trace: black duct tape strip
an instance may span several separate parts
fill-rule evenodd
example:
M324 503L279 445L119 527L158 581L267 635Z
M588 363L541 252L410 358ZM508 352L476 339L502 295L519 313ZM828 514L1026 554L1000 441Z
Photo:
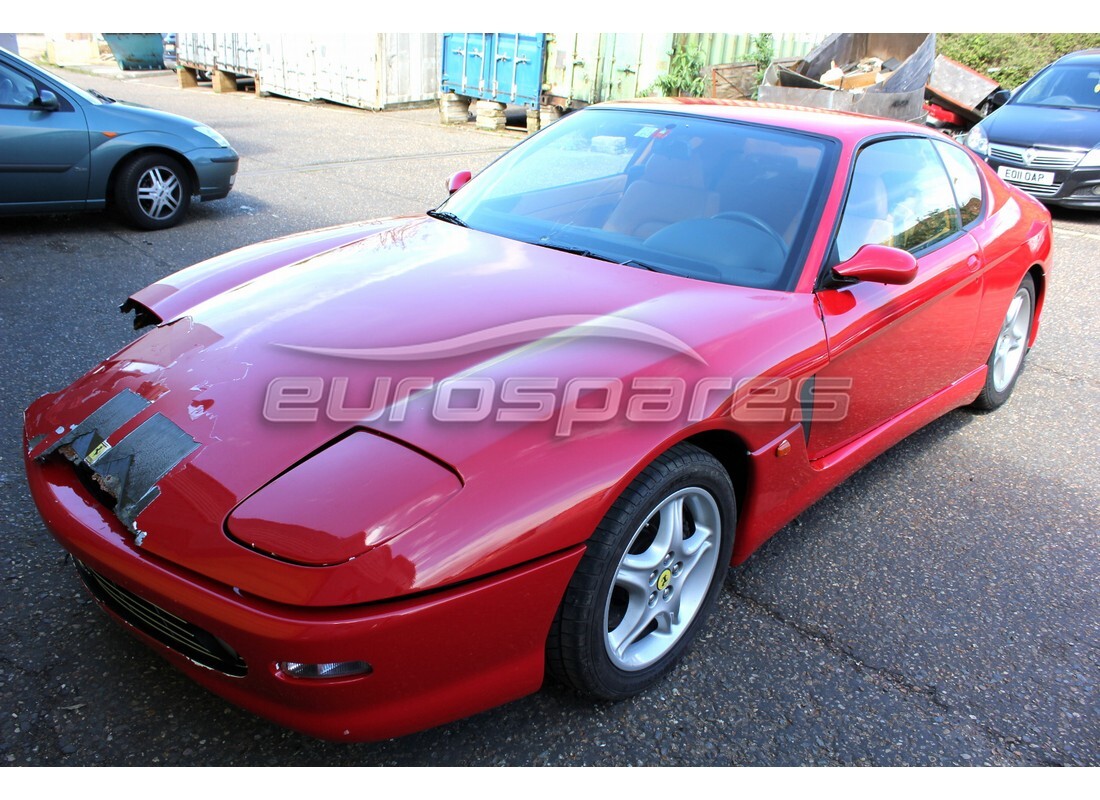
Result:
M60 448L67 446L71 448L72 455L64 454L76 463L82 461L115 432L150 405L150 401L127 389L114 396L45 451L40 458L48 456Z
M135 519L160 493L156 483L200 446L194 439L166 417L158 413L151 417L89 465L103 488L116 497L117 501L114 511L120 520L129 527L134 527Z

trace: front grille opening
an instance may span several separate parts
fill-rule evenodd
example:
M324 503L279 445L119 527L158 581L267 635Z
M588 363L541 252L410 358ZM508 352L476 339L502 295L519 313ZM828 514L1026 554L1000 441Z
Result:
M228 644L206 631L141 598L92 570L82 563L74 559L79 575L92 594L106 607L140 631L196 663L233 677L244 677L248 672L244 661Z

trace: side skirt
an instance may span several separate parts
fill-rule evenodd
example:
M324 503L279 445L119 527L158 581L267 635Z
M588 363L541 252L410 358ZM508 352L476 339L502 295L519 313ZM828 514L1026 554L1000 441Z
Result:
M812 504L876 457L907 436L948 412L973 401L980 392L986 377L986 366L982 365L961 379L902 412L848 444L814 460L809 459L801 423L794 425L782 435L750 455L750 490L738 524L738 533L731 564L740 564L767 539ZM780 445L789 444L789 452L783 457L778 456Z

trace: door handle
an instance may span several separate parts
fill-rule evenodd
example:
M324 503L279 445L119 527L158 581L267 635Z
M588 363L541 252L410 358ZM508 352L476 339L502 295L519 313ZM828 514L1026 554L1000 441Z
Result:
M980 268L981 264L981 259L976 255L970 255L967 260L967 266L969 272L976 272Z

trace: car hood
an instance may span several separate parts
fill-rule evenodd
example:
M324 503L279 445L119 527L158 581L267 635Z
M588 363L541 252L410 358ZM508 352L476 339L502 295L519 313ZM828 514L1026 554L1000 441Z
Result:
M434 461L440 469L425 470L442 486L449 470L462 485L457 496L499 490L518 477L513 461L521 456L550 470L564 459L575 464L557 485L529 486L493 513L528 515L525 525L610 485L683 422L630 431L627 423L577 424L572 436L561 436L557 419L507 424L493 412L481 419L440 421L438 410L476 407L458 392L439 405L447 380L500 397L506 379L520 376L556 382L559 389L575 378L598 380L657 374L687 381L706 376L753 376L781 365L804 365L825 357L821 325L811 296L729 287L600 262L423 218L399 221L352 244L277 269L191 308L186 315L160 325L62 391L41 398L26 412L29 458L48 459L110 400L127 407L99 431L112 447L155 417L160 421L134 440L163 454L130 499L143 498L118 515L146 550L199 572L279 601L311 602L322 596L298 578L277 580L233 559L225 523L235 508L281 475L351 435L361 443L342 450L364 452L363 480L387 470L388 449L375 447L352 431L366 431ZM450 522L431 548L411 546L421 569L400 574L400 585L376 584L379 598L462 578L451 553L471 553L467 570L492 569L493 563L475 557L469 540L506 524L481 508L468 531ZM376 548L405 530L392 526L367 544ZM510 558L505 542L491 547L497 560ZM86 440L78 461L98 442ZM712 407L722 401L721 392L708 396ZM517 562L532 551L520 549L512 558ZM310 493L292 480L290 490Z
M1010 103L989 116L982 124L991 142L1015 145L1023 147L1036 146L1090 149L1100 143L1100 111L1014 104Z
M91 127L99 127L122 134L151 130L174 134L200 144L207 144L199 139L193 129L201 123L192 119L125 101L117 100L111 103L84 106ZM211 141L208 146L214 146Z

